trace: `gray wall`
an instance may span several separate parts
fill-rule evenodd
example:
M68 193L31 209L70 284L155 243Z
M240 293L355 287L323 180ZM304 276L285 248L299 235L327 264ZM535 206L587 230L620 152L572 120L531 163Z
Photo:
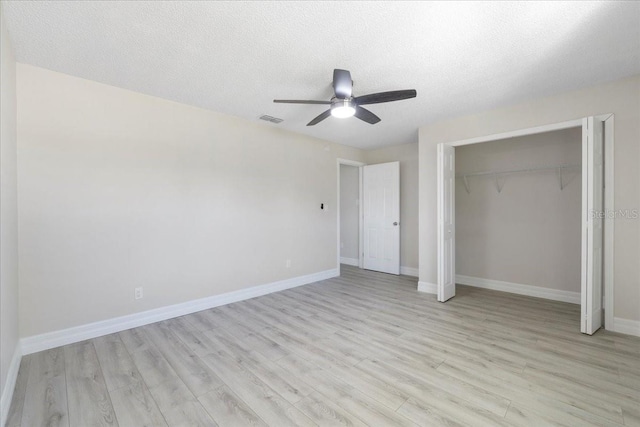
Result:
M241 119L26 65L18 64L18 174L20 242L20 324L22 336L26 337L336 268L337 252L337 158L362 161L361 151ZM134 287L144 286L144 299L134 300Z
M471 177L467 179L470 189L467 194L463 179L456 179L456 273L477 278L488 279L574 292L580 292L581 267L581 177L579 168L565 172L565 187L562 191L555 171L549 171L510 175L503 178L501 193L497 191L493 176ZM563 164L581 165L581 128L566 130L465 146L456 147L456 174L540 167Z

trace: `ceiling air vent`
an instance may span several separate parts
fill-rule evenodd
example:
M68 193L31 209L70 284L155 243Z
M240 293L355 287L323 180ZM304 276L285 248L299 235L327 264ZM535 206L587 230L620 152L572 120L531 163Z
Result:
M279 118L278 118L267 115L263 115L259 117L259 119L267 121L278 124L282 122L284 120Z

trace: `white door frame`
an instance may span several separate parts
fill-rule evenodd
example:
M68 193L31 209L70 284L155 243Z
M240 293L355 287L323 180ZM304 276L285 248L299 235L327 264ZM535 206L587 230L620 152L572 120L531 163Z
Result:
M614 250L614 220L612 215L605 215L604 228L604 244L603 275L604 287L603 291L605 315L605 329L614 330ZM604 147L605 163L604 184L605 188L604 199L604 207L605 213L614 211L614 114L604 114L593 116L605 123L604 137ZM573 120L489 135L440 144L455 147L541 133L583 126L583 118ZM440 195L444 190L439 186L437 191Z
M362 201L363 183L363 168L367 163L339 158L337 160L337 201L336 205L337 225L337 268L340 273L341 258L340 255L341 249L340 245L341 241L341 214L340 210L341 182L340 165L344 165L358 167L359 179L359 193L358 198L359 202L358 225L359 242L358 247L358 264L359 268L363 268L363 205Z

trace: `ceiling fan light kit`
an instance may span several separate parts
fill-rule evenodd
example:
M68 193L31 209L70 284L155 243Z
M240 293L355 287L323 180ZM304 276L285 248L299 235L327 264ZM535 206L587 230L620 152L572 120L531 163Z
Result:
M349 71L340 69L334 69L333 78L333 85L335 96L329 101L307 100L274 100L275 103L313 104L326 105L330 105L330 109L323 112L307 124L307 126L313 126L331 116L338 118L347 118L353 116L370 124L374 124L380 122L380 118L370 111L361 106L364 105L382 103L395 101L413 98L417 96L416 90L412 89L377 93L365 95L358 97L353 97L352 92L353 82Z
M331 106L331 115L337 118L345 118L350 117L354 115L356 111L356 107L351 99L335 99Z

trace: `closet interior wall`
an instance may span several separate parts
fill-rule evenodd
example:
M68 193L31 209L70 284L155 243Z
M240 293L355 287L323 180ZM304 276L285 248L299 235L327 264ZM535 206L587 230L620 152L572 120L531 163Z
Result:
M572 128L563 130L491 142L456 147L456 274L486 281L497 281L579 293L581 277L581 128ZM572 164L560 174L556 168L536 171L525 170ZM523 170L506 174L470 175L479 172L506 171Z
M359 224L358 220L359 212L359 167L341 164L340 167L340 252L341 262L352 265L358 265L359 237Z

